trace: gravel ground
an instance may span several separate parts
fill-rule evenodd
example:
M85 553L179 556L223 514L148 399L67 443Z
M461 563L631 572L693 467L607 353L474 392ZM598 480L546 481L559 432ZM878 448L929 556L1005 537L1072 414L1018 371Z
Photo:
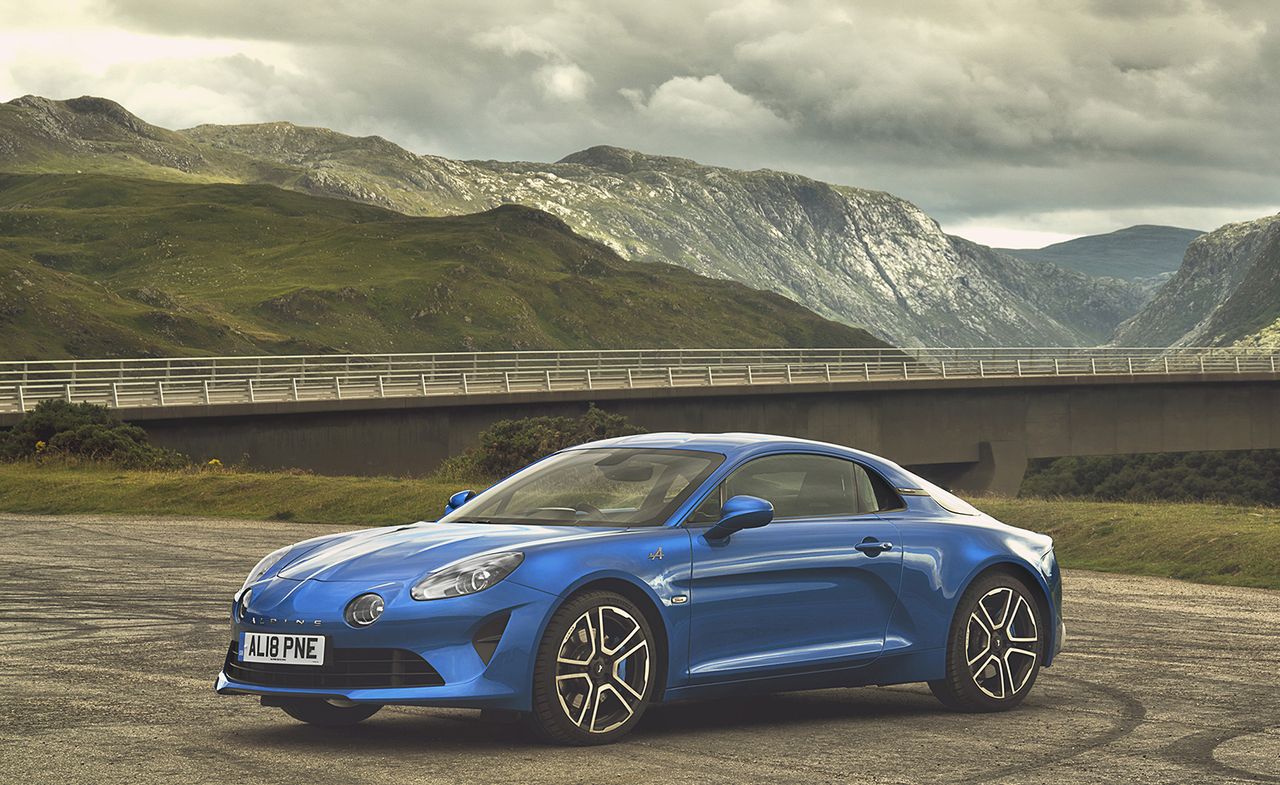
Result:
M1067 649L1054 667L1045 671L1022 708L1003 715L960 715L944 712L923 686L821 691L655 708L627 742L590 750L541 747L516 727L481 722L476 712L391 707L358 727L333 732L301 725L247 697L216 697L211 688L226 647L228 601L255 560L274 547L335 528L315 525L234 521L0 515L0 598L0 779L18 783L402 783L407 782L626 783L979 783L1120 783L1280 782L1280 592L1204 586L1166 580L1070 571L1066 574Z

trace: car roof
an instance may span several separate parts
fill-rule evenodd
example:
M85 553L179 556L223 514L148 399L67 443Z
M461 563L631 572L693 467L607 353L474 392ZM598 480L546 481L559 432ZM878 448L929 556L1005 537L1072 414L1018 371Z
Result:
M914 476L892 461L876 455L845 446L787 436L743 432L709 433L662 432L634 435L601 440L581 445L570 449L586 449L610 447L693 450L723 454L732 462L759 454L791 450L831 454L859 460L878 470L896 487L919 487Z

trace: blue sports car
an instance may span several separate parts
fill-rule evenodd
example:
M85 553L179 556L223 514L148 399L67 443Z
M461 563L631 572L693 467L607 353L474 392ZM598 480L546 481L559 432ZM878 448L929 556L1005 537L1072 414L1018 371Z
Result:
M343 725L361 721L388 704L479 708L519 714L547 741L581 745L611 742L631 731L653 703L739 693L923 682L949 708L995 712L1019 705L1063 643L1060 574L1049 537L1004 525L884 458L834 445L766 435L665 433L587 443L546 457L485 491L453 495L440 521L322 536L279 549L256 564L233 601L231 643L215 689L222 694L250 694L308 724Z

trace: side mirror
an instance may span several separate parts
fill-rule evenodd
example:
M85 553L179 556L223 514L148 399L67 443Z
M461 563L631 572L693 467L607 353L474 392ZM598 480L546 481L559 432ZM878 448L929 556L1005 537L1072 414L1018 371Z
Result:
M769 501L749 495L738 495L727 500L723 506L720 520L704 534L707 540L721 540L740 530L763 527L772 521L774 513L773 505Z
M448 501L445 507L445 514L447 515L464 505L474 498L477 494L470 489L457 492L449 497Z

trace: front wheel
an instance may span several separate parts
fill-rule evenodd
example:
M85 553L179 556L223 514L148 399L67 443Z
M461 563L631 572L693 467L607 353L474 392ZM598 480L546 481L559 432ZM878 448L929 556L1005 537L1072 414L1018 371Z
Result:
M979 578L963 593L948 638L946 677L928 684L934 695L947 706L961 711L986 712L1009 710L1021 703L1033 686L1040 667L1044 648L1044 620L1034 594L1024 581L1010 573L994 572Z
M341 727L353 725L368 718L380 710L381 706L364 704L340 705L325 699L299 698L283 700L278 705L290 717L309 724L328 727Z
M657 654L652 631L642 611L625 597L608 591L592 591L572 598L553 615L538 649L533 682L533 710L529 718L534 731L545 740L567 745L592 745L613 742L627 733L638 723L652 697L656 675Z

